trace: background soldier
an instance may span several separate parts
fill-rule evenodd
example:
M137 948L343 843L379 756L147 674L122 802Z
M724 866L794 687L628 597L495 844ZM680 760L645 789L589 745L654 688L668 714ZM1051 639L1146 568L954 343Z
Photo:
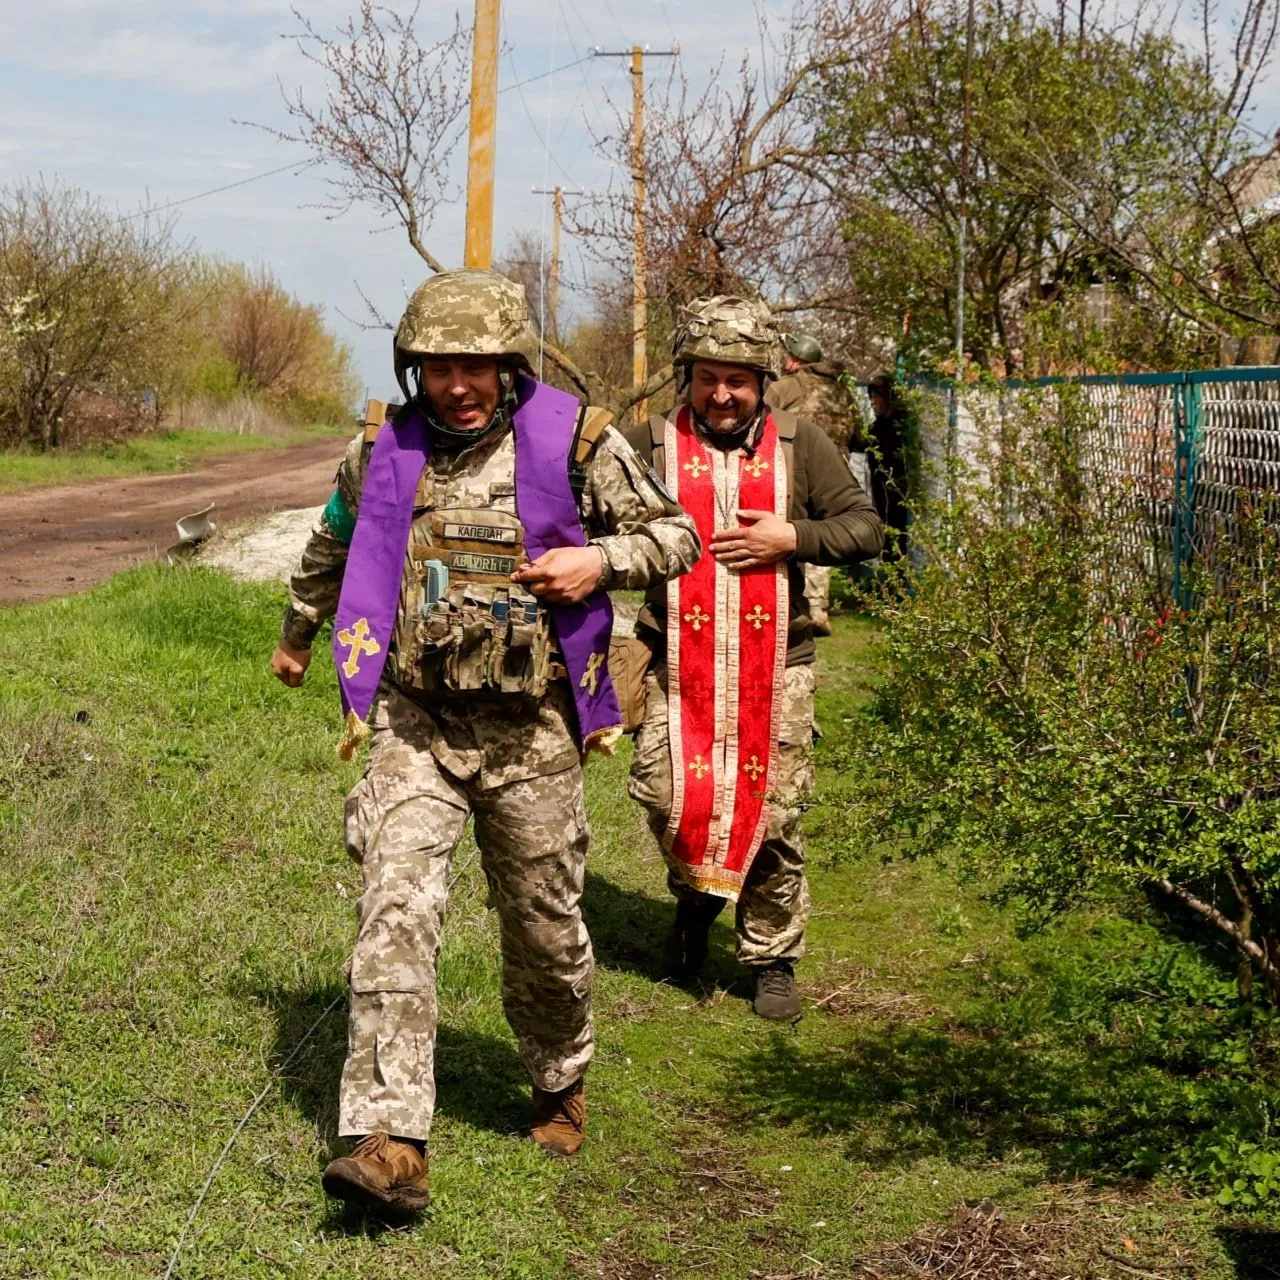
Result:
M898 398L895 381L891 375L877 375L867 386L874 417L866 440L860 441L857 427L850 435L850 449L861 443L866 448L869 458L872 501L888 533L886 551L900 556L906 549L906 531L909 523L908 498L910 419L907 409Z
M709 928L728 900L737 899L738 958L756 973L754 1010L763 1017L793 1020L800 1014L793 967L802 954L808 910L800 820L802 799L813 789L812 741L814 641L801 588L803 563L838 564L876 555L881 545L880 523L833 442L817 425L765 407L764 391L776 372L777 337L767 307L741 298L715 297L688 306L674 350L683 399L670 416L639 424L628 436L691 517L709 551L686 577L649 593L636 630L655 645L657 662L647 681L647 714L636 743L629 793L644 806L668 860L668 886L677 900L676 918L664 951L669 970L683 978L697 973L706 958Z
M346 845L365 876L352 966L348 1054L340 1089L339 1134L359 1139L351 1156L331 1161L322 1179L329 1194L399 1211L420 1209L427 1201L426 1147L435 1099L436 973L451 857L470 814L501 926L504 1008L533 1083L533 1138L557 1155L576 1152L585 1131L584 1073L592 1056L592 950L579 910L588 840L580 762L585 749L617 736L618 710L604 664L612 615L603 588L648 588L690 568L700 552L691 521L647 479L646 468L601 412L532 379L529 353L534 347L523 290L492 271L466 270L435 275L414 293L395 335L395 372L409 403L392 424L368 430L350 444L328 505L301 558L272 669L286 684L301 684L320 621L335 613L335 653L351 737L359 738L371 703L372 737L365 774L346 800Z
M765 399L770 408L785 410L820 427L839 448L846 448L853 416L847 395L840 382L840 369L835 363L824 361L821 345L810 334L792 333L783 336L785 355L782 375L767 388ZM829 612L831 567L809 563L805 566L804 589L815 634L831 635Z

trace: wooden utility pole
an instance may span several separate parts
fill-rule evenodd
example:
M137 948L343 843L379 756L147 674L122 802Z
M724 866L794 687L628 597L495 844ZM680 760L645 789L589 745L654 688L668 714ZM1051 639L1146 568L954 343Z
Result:
M497 82L500 23L500 0L475 0L474 38L469 129L467 207L464 266L488 268L492 265Z
M596 57L630 57L633 93L633 109L631 147L634 201L633 244L633 388L639 392L648 381L647 342L646 222L645 217L646 183L644 141L644 60L646 56L660 57L677 56L680 48L676 46L669 50L656 51L637 45L626 51L593 50ZM635 421L639 421L647 416L647 400L639 399L633 409Z
M558 318L558 303L561 266L561 235L564 194L576 195L583 194L578 190L567 191L560 185L553 189L532 187L533 194L553 195L553 222L551 260L547 286L549 298L549 311L546 318L547 330L555 342L559 341Z
M647 282L645 201L646 189L644 142L644 52L638 45L632 48L631 73L633 80L632 159L635 213L633 228L633 389L640 390L648 381L647 349ZM634 406L634 421L643 421L647 416L647 402L641 399Z

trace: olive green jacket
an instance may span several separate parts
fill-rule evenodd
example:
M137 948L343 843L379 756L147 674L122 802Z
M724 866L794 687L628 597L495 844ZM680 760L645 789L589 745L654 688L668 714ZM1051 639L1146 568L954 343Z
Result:
M818 425L799 419L789 453L791 503L788 518L795 527L797 544L789 563L790 621L787 666L811 663L816 655L808 603L804 595L804 563L832 566L849 564L879 555L883 544L883 528L870 499L854 478L843 455ZM665 647L666 590L663 585L648 592L637 626L660 651ZM653 467L655 450L650 423L642 422L627 429L626 438L643 460ZM710 446L717 447L714 437L703 437Z

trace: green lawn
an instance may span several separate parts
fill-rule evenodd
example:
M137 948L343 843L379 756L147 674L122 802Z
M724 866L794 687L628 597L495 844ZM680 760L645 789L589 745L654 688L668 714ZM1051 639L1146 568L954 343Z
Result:
M214 1182L176 1268L181 1277L681 1277L1013 1276L994 1262L1012 1256L1045 1277L1257 1279L1276 1274L1280 1237L1215 1209L1213 1181L1185 1165L1187 1137L1234 1115L1245 1125L1274 1115L1275 1064L1234 1067L1218 1053L1230 974L1133 908L1103 907L1044 936L1020 940L1009 915L954 887L942 871L843 848L835 809L810 813L814 918L803 978L811 1008L797 1029L776 1030L752 1018L723 924L717 927L707 989L693 994L657 982L654 961L669 915L659 859L623 789L626 754L588 770L594 837L586 909L598 953L598 1056L590 1076L590 1139L576 1161L550 1161L521 1136L528 1093L499 1004L495 925L470 840L461 849L442 967L439 1110L432 1146L433 1207L414 1230L393 1229L326 1204L317 1177L332 1149L344 1018L333 1012L264 1098ZM357 773L333 755L338 720L331 662L321 653L305 691L286 691L265 674L283 598L201 569L127 573L88 595L2 613L0 662L0 1277L158 1277L222 1146L259 1091L341 990L359 875L339 844L341 797ZM824 651L820 720L836 737L862 689L867 628L844 618ZM1003 1224L952 1223L985 1198L1003 1210ZM945 1270L946 1258L989 1257L987 1270ZM828 795L858 782L825 775Z
M210 457L291 446L328 436L350 435L350 427L296 426L277 434L235 434L230 432L198 429L169 431L135 437L117 444L46 452L23 450L0 451L0 491L151 473L179 472L189 470Z

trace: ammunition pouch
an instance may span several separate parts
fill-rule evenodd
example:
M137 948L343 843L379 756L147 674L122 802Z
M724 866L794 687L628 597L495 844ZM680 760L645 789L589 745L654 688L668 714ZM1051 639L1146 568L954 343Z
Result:
M419 696L455 693L518 695L539 700L545 695L548 681L564 671L556 654L549 616L534 597L509 581L517 565L525 561L523 529L515 515L492 509L449 508L432 511L416 520L410 542L411 573L407 575L397 635L398 681L408 692Z
M652 648L640 638L615 636L610 642L608 668L621 712L623 733L634 733L644 724L646 709L646 678L653 656Z

